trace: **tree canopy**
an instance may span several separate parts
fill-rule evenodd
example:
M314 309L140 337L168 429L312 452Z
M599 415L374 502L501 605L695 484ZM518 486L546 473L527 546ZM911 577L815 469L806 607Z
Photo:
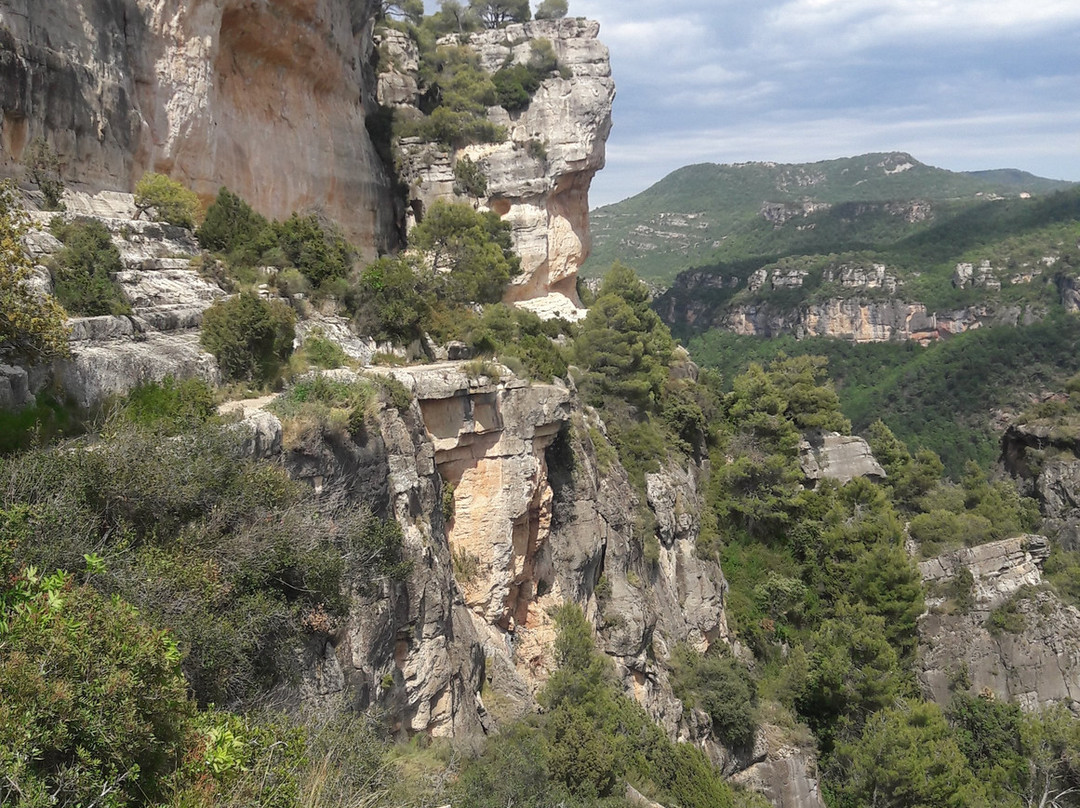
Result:
M178 182L165 175L151 172L146 172L136 185L134 203L140 215L144 212L150 212L155 221L161 221L181 227L194 228L201 214L198 195Z
M480 18L487 28L498 28L510 23L528 21L531 17L531 9L528 0L470 0L469 6Z

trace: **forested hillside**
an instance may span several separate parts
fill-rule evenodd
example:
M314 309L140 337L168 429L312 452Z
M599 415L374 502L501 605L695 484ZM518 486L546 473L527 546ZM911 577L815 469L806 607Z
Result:
M680 271L717 263L738 265L749 258L764 263L786 255L865 249L885 246L948 220L969 207L986 200L1044 194L1067 188L1069 183L1039 178L1022 172L992 172L956 173L928 166L903 153L885 153L806 164L751 163L732 165L698 165L681 168L635 197L592 211L593 249L583 274L597 276L616 259L633 265L647 281L666 288Z

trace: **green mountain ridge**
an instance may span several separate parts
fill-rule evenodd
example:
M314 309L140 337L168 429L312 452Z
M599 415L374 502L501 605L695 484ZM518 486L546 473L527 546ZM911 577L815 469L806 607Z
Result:
M1073 183L1042 178L1013 169L958 173L923 164L905 152L889 152L803 164L761 162L723 165L699 164L678 169L644 192L621 202L592 211L593 252L581 271L585 277L596 277L616 260L632 265L646 280L665 287L683 269L719 262L806 252L834 252L836 242L858 242L861 247L871 247L911 235L935 221L939 209L949 214L990 199L1044 194L1070 187ZM824 217L825 222L802 222L809 216ZM775 231L793 221L781 239Z

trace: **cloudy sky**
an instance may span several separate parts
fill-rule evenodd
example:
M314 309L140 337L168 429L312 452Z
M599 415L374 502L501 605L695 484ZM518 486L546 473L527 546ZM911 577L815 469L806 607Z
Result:
M921 161L953 170L1014 167L1052 178L1080 180L1080 2L1076 0L675 0L570 0L570 14L601 20L601 39L609 46L618 93L606 168L594 181L590 201L594 207L634 195L680 166L697 162L814 161L874 151L906 150Z

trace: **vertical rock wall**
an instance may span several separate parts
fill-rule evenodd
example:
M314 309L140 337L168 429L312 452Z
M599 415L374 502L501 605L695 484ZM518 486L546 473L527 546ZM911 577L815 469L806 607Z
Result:
M589 254L588 191L594 174L603 167L615 91L607 48L598 39L599 23L582 19L535 21L469 34L467 43L479 54L482 67L492 74L508 62L528 62L535 40L550 40L562 72L543 81L528 107L513 114L498 106L488 110L488 118L508 131L508 140L498 144L476 144L452 154L423 142L405 142L403 176L409 185L413 213L420 215L438 199L455 199L453 164L464 156L478 164L488 180L487 195L479 201L512 225L515 246L522 259L522 271L508 289L505 299L546 314L581 317L576 289L577 270ZM387 103L407 103L408 90L402 91L403 75L381 82ZM416 59L398 54L394 60L408 63ZM395 39L392 43L396 55L403 45ZM452 35L441 42L456 43L459 39Z
M398 217L390 193L391 182L366 131L365 120L376 102L374 72L371 63L374 0L281 0L271 3L242 0L52 0L0 0L0 106L2 110L0 172L21 175L18 161L29 139L43 135L62 157L64 178L96 189L130 190L145 170L170 174L209 199L222 184L239 193L267 216L283 218L295 210L323 211L369 252L396 245Z

